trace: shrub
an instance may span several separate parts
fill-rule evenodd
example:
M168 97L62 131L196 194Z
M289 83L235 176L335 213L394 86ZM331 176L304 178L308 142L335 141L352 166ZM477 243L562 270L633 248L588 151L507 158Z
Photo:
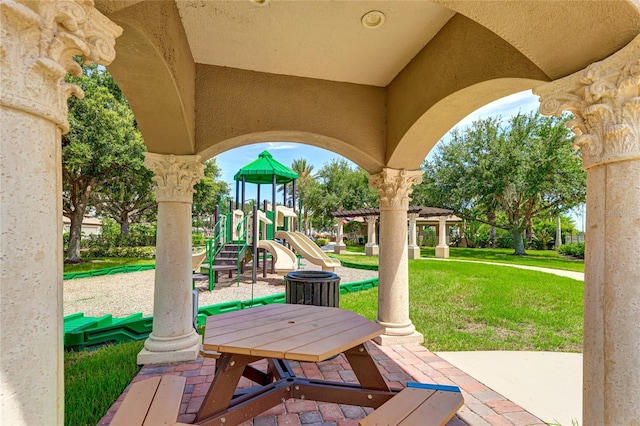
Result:
M329 243L329 239L325 238L317 238L316 240L315 238L315 243L320 247L324 246Z
M574 257L584 259L585 243L581 242L581 243L570 244L566 244L559 247L558 252L563 255L573 256Z
M192 246L195 247L205 246L206 242L204 234L200 233L193 233L192 236Z
M89 257L113 257L136 258L146 258L150 259L155 258L155 247L93 247L89 249L87 253Z

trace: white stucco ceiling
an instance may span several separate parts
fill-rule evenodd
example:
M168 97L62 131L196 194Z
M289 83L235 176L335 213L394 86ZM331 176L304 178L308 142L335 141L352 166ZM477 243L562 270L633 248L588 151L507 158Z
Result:
M270 0L265 6L258 6L249 0L219 1L202 1L178 0L177 4L194 60L198 63L289 75L385 87L398 73L437 33L453 15L452 11L427 1L402 1L392 2L370 1L353 1L347 2ZM373 10L382 11L386 18L384 25L375 29L365 28L361 22L362 15Z

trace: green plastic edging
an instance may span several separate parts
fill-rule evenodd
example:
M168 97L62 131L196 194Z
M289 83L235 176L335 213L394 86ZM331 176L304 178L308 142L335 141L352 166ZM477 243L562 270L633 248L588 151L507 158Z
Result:
M83 278L88 278L97 276L110 275L121 273L125 273L142 271L155 269L155 264L145 264L141 265L131 265L119 266L108 268L98 269L90 271L80 272L74 272L63 274L63 280L67 280Z
M350 262L342 260L343 259L338 259L339 260L340 260L342 266L351 268L355 269L368 270L372 270L377 271L378 269L378 265L371 265L355 263ZM333 257L332 258L336 259L338 258Z
M110 342L123 342L146 339L152 330L153 316L143 317L141 312L122 318L112 318L111 314L101 317L85 317L83 313L76 313L64 317L64 345L65 349L83 350L85 347ZM200 307L198 308L197 323L199 327L204 326L207 317L248 308L270 304L285 303L285 293L279 293L243 301L238 300ZM350 283L346 283L339 285L341 294L365 290L378 286L378 278L371 279Z

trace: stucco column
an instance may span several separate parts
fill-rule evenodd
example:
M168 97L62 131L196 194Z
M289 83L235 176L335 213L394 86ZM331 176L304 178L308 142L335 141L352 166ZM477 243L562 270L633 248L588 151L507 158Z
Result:
M72 95L83 97L80 87L63 82L67 71L77 75L83 71L73 60L73 55L82 55L86 61L108 65L115 57L114 43L122 30L85 2L32 2L29 7L10 0L0 2L0 290L0 425L64 424L63 372L62 219L61 134L68 132L67 98ZM26 321L35 321L33 326L22 326Z
M583 165L587 173L587 209L584 298L585 302L584 332L583 421L585 425L625 425L640 424L640 283L638 279L640 267L640 39L636 37L629 45L607 59L593 64L582 71L559 80L536 88L534 93L541 96L540 111L544 114L560 115L564 111L571 111L576 118L568 123L577 136L574 143L582 152Z
M192 252L191 241L192 219L191 213L193 193L193 187L203 176L203 166L198 155L180 156L145 153L145 166L154 172L156 185L156 196L158 204L154 301L153 330L137 358L138 364L162 363L194 360L198 357L201 339L192 326L192 264L191 260Z
M420 259L420 249L418 245L417 247L416 240L416 222L418 214L416 213L411 213L407 216L409 216L409 227L408 236L409 240L408 245L408 259Z
M446 222L446 216L439 216L438 219L439 224L438 229L439 244L436 247L435 254L436 258L449 258L449 247L446 240L447 235Z
M334 253L338 254L342 254L346 253L346 246L343 241L344 236L343 235L343 219L339 217L335 219L337 219L337 232L336 243L334 247Z
M422 343L424 339L422 335L416 331L409 317L409 294L407 240L407 212L413 185L419 183L422 177L422 171L418 170L409 171L386 168L379 173L368 177L370 186L376 189L379 195L380 207L380 241L378 303L378 316L376 321L386 328L384 334L375 339L379 344Z
M379 253L379 247L377 243L376 228L377 216L367 216L364 218L367 224L368 237L367 238L367 243L365 246L365 255L370 256L377 256Z

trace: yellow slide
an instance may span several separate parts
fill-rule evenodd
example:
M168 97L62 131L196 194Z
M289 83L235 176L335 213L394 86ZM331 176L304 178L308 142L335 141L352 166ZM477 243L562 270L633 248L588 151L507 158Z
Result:
M265 249L269 251L273 259L275 272L279 274L285 274L296 270L297 262L296 256L293 252L283 245L271 240L260 240L258 243L258 249Z
M295 251L313 264L321 266L323 271L333 272L335 267L337 267L341 265L340 261L329 257L310 239L307 236L300 232L278 231L276 237L287 241L292 246Z

